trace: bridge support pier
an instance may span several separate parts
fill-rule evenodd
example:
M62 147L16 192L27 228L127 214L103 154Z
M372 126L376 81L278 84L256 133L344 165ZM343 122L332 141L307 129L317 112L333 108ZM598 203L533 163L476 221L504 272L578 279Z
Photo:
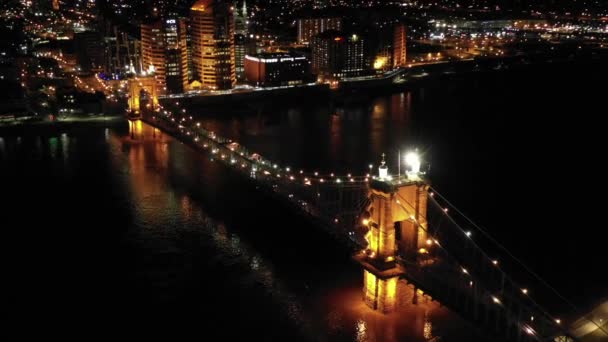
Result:
M384 275L382 272L376 273L366 269L364 272L364 293L363 295L365 303L372 309L385 313L391 312L395 310L397 306L397 285L399 278L399 274L392 274L395 272L390 272Z
M156 79L152 76L145 77L136 77L128 80L129 98L128 104L129 106L129 110L135 112L139 113L141 109L140 103L142 92L146 93L150 101L147 105L151 106L151 110L157 109L158 105L158 92L157 88Z

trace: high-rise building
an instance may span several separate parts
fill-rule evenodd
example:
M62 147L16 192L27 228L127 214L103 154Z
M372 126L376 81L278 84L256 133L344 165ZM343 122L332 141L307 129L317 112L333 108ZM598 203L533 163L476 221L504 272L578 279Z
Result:
M298 41L299 44L309 44L312 40L312 38L321 33L328 30L342 31L342 19L335 17L328 17L326 18L312 18L298 19L297 23Z
M74 34L74 40L77 62L81 68L82 71L89 72L98 72L103 70L105 53L104 48L103 40L100 33L93 31L85 31L83 32L78 32Z
M235 34L240 34L246 36L248 35L248 15L247 11L246 0L243 0L243 5L240 7L235 5L236 9L237 7L235 18Z
M141 41L126 32L119 31L118 26L113 26L111 31L107 33L104 38L105 44L105 63L104 72L112 77L119 77L122 75L130 73L135 74L139 74L143 71L143 67L141 55Z
M359 76L366 74L370 72L370 68L365 47L364 39L360 35L354 34L345 34L338 31L330 30L322 33L313 38L312 43L312 67L313 73L330 78L339 78Z
M245 73L247 81L259 86L274 86L302 84L310 80L310 65L306 57L293 53L264 53L245 57Z
M233 11L230 4L224 0L198 0L191 8L191 15L190 19L192 46L192 60L196 73L195 77L199 79L203 87L214 89L231 89L236 83L234 29Z
M406 50L406 29L404 24L399 24L395 26L394 32L393 51L393 67L401 67L406 65L406 59L407 55Z
M235 56L236 76L237 80L241 81L245 80L245 71L244 66L245 56L250 55L256 54L256 44L255 40L241 34L235 34Z
M150 73L154 73L160 93L183 93L188 87L187 57L186 28L185 20L181 19L169 18L156 21L150 24L142 24L141 29L142 60L144 71Z

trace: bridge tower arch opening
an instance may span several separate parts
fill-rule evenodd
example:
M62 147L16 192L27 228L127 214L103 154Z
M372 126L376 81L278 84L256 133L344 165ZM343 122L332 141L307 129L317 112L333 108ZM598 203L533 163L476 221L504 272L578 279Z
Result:
M129 94L129 109L134 112L139 113L143 107L144 108L154 110L158 107L158 91L155 78L152 75L147 77L136 77L128 80Z
M420 255L427 253L427 204L429 185L416 174L393 178L389 176L386 166L382 165L379 171L379 176L369 182L369 195L370 203L364 221L368 228L366 239L368 243L366 250L355 257L363 267L363 298L367 306L384 313L393 312L398 306L401 286L398 286L398 279L408 271L396 260L398 256L409 261L416 261Z

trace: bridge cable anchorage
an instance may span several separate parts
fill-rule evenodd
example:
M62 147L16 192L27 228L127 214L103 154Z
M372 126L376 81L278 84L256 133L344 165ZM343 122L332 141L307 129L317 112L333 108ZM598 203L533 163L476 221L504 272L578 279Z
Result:
M557 327L564 335L568 335L564 328L559 325L562 321L553 317L541 306L532 299L528 299L533 303L535 308L543 315L549 319L547 321L554 325L557 323ZM406 213L411 214L415 207L401 196L398 195L397 203ZM445 216L463 233L464 231L447 213L433 198L432 201L439 209L444 214L439 217ZM474 242L465 240L465 242L472 243L476 249L480 251L485 258L491 263L496 266L497 264L496 260L490 259L484 251ZM498 269L503 277L503 283L505 278L513 285L511 291L515 288L522 288L517 283L512 280L502 269ZM417 227L422 229L434 238L437 233L433 234L429 234L426 226L417 220L413 219L412 220ZM528 324L522 327L529 334L536 336L540 335L532 329ZM471 275L467 268L463 267L461 263L456 260L459 269L466 275L471 276ZM448 257L453 258L450 252L435 240L435 242L439 247ZM490 297L495 304L503 305L502 301L490 292ZM508 299L519 301L521 299L512 297ZM404 204L410 207L410 209L405 208ZM473 286L473 281L471 281L469 286ZM510 310L506 312L511 316ZM500 293L504 291L504 286ZM527 289L524 293L527 293Z
M576 315L580 315L580 316L594 325L601 331L608 336L608 331L602 326L591 318L588 318L589 314L583 314L581 310L575 305L562 295L552 286L541 277L518 258L511 253L507 248L495 239L484 229L477 224L454 205L441 194L435 188L431 187L432 191L440 197L446 204L452 208L469 223L483 234L487 238L503 251L511 258L527 271L531 275L557 295L560 299L574 310ZM528 290L526 288L522 288L522 293L527 294ZM453 223L459 226L456 222Z

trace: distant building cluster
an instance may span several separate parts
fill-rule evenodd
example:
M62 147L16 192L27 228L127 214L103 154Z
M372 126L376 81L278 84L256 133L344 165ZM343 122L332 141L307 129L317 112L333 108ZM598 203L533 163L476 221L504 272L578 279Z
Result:
M153 97L177 95L194 91L226 91L245 84L257 87L288 87L316 82L335 83L354 77L378 75L394 67L406 66L406 33L404 25L396 25L394 39L380 47L376 44L377 39L364 29L352 28L352 20L329 10L317 11L336 4L316 0L313 13L304 11L307 1L279 0L280 4L265 4L244 0L155 0L152 8L127 0L96 2L84 0L44 0L40 2L21 2L32 20L24 20L22 32L29 32L34 39L17 38L6 47L7 51L19 50L22 55L33 55L36 59L25 62L25 66L10 65L0 76L0 81L13 80L15 89L37 89L45 94L34 101L39 107L25 110L38 113L53 112L58 103L60 113L74 113L92 103L84 112L98 112L97 103L104 100L103 93L114 101L125 96L128 86L133 84L143 93L154 93ZM17 100L5 105L12 113L25 105L23 92L17 92ZM25 13L15 9L4 12L19 22ZM276 5L287 18L278 17L276 12L264 11ZM146 99L130 94L127 98L136 97L144 103ZM279 23L280 29L272 28L272 23Z

